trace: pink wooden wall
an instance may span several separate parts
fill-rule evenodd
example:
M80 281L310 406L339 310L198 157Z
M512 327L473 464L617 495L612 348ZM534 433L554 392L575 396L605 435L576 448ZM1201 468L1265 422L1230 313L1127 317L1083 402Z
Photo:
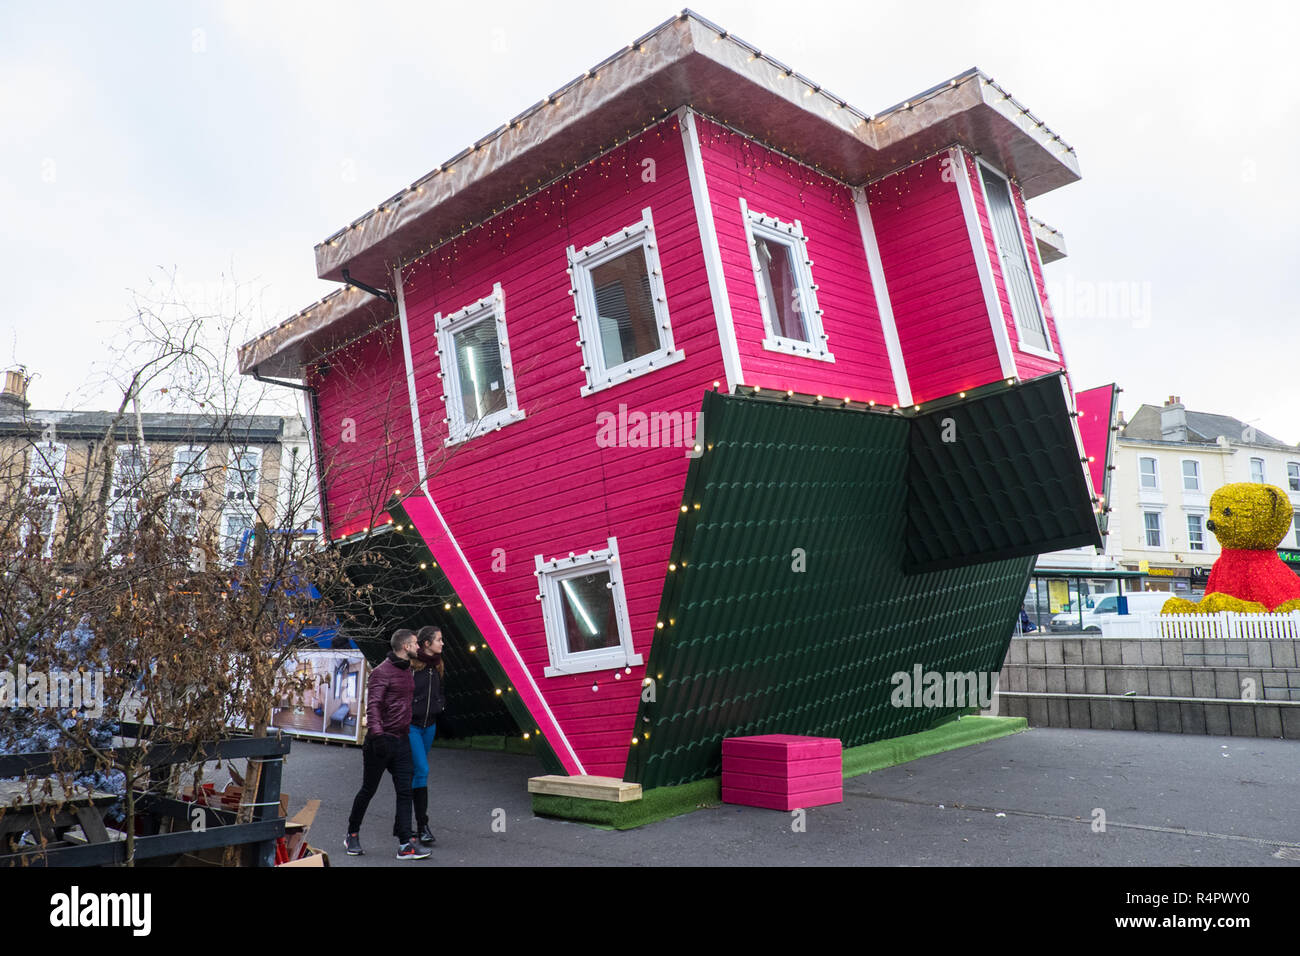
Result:
M923 402L1000 379L1001 370L980 280L956 184L941 154L916 164L870 185L868 198L903 356L915 402Z
M745 384L889 403L896 401L895 388L855 207L849 188L726 128L697 116L696 123ZM762 314L740 201L743 196L751 211L803 226L817 297L833 363L765 349Z
M1058 359L1052 360L1020 349L1020 337L1011 308L1001 263L988 212L977 162L971 155L966 154L966 167L982 232L988 253L1005 324L1012 347L1017 373L1021 379L1028 379L1057 371L1065 367L1055 321L1048 302L1044 281L1035 250L1036 242L1032 234L1022 194L1013 183L1012 190L1017 216L1037 291L1043 307L1044 319L1052 349Z
M429 488L457 543L587 773L621 777L633 728L644 668L546 678L543 669L550 664L533 555L552 557L606 547L606 537L617 537L636 652L648 656L688 464L684 448L602 448L597 445L597 414L628 410L697 413L704 390L724 374L678 121L670 119L404 270L403 281L425 450L431 460ZM643 207L651 207L675 345L686 359L583 398L579 390L585 382L566 257L567 246L583 247L640 220ZM496 431L447 448L434 314L449 314L491 293L494 283L501 283L519 406L526 416ZM504 551L505 570L493 570L496 548ZM511 652L499 639L492 648L501 659ZM486 636L497 628L475 616Z
M329 535L334 539L357 532L377 519L387 520L382 509L394 488L409 489L415 485L415 455L399 325L395 320L328 358L329 369L322 377L319 364L310 370L306 381L317 389L324 497L328 507Z

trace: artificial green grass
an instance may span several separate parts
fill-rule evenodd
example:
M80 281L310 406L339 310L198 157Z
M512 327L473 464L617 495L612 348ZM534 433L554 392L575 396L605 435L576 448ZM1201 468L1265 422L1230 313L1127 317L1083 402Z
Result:
M713 777L677 786L660 787L645 791L641 800L620 803L546 794L532 794L534 814L620 830L636 828L696 810L721 805L721 777ZM843 752L843 775L848 778L961 747L1028 730L1027 718L963 716L960 720L951 720L926 731L851 748Z
M477 736L458 738L435 738L433 746L437 748L450 749L462 749L496 751L527 755L535 754L533 741L518 737L494 735L477 735Z
M843 774L846 779L862 774L900 764L924 757L1028 730L1027 719L1022 717L997 717L966 716L923 732L874 742L843 751Z
M645 791L641 799L622 803L546 794L532 794L534 814L619 829L631 829L696 810L721 804L721 777L712 777L676 786L660 787Z

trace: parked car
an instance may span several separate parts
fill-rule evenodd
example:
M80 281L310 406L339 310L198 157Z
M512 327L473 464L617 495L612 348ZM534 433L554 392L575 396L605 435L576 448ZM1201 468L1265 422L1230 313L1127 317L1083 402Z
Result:
M1117 617L1119 594L1109 594L1097 597L1092 607L1085 607L1080 615L1080 610L1064 611L1052 617L1050 628L1053 633L1074 632L1101 633L1103 624ZM1129 614L1158 613L1169 595L1158 592L1136 592L1126 595Z

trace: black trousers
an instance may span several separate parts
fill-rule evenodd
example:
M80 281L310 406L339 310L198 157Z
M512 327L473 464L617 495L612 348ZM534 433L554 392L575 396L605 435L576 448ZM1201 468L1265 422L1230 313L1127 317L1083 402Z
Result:
M392 775L396 798L396 814L393 832L402 843L410 842L413 834L412 817L412 779L414 770L412 753L407 737L379 736L367 736L363 748L363 780L361 788L355 797L348 824L348 833L358 833L369 803L377 791L385 770Z

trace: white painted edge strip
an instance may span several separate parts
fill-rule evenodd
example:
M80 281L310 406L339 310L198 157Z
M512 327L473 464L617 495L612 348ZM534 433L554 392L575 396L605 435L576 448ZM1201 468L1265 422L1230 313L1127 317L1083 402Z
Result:
M984 295L985 302L999 358L1003 378L1013 378L1018 376L1013 353L994 279L988 250L979 222L963 150L956 147L949 149L950 165L956 171L957 187Z
M875 297L895 385L897 402L903 407L914 404L891 303L888 293L885 276L864 187L854 187L852 194L868 266L871 283Z
M586 771L528 668L490 600L430 493L426 484L422 490L449 541L455 550L461 565L472 581L480 597L492 616L493 622L509 648L511 653L550 722L554 733L560 740L578 770L578 775L585 775Z
M694 113L686 106L676 111L686 153L688 174L702 243L713 308L717 325L728 392L744 383L735 328L726 287L724 269L710 200Z
M416 454L418 479L422 487L427 484L427 469L418 404L409 329L400 267L394 267L394 279L402 340Z

